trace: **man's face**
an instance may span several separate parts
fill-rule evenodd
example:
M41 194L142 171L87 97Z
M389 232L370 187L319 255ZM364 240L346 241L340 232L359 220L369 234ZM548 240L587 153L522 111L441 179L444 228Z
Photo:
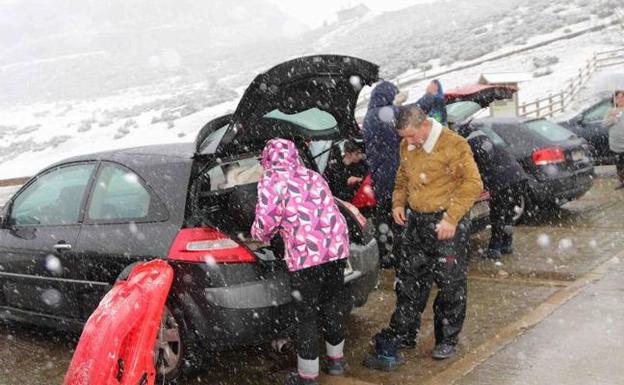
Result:
M624 107L624 92L619 92L615 94L615 100L616 106L620 107Z
M417 126L409 125L403 129L398 131L399 135L404 139L410 144L420 147L424 144L428 137L429 131L426 121Z
M426 91L431 94L434 95L436 95L438 91L438 87L436 83L432 82L430 82L427 86L427 87Z

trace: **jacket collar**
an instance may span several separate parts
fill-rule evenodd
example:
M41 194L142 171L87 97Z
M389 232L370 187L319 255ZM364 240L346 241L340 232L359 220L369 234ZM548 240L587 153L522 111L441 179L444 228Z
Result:
M422 147L425 152L429 154L432 152L442 132L443 126L436 120L431 118L427 118L432 124L432 128L430 133L427 139L424 143Z

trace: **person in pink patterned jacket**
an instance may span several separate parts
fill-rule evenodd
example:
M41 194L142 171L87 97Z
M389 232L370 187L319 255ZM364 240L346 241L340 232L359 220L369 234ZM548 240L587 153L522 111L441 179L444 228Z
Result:
M347 369L343 352L345 336L344 318L350 296L343 283L345 262L349 252L349 242L347 225L324 178L319 174L305 167L300 161L298 152L293 142L283 139L273 139L268 142L263 151L261 163L264 168L264 173L258 185L258 199L256 207L256 215L251 231L252 236L259 241L268 242L278 233L284 243L284 258L291 273L291 286L296 324L296 341L298 360L298 373L291 374L286 381L287 385L306 384L316 384L319 371L317 319L322 322L328 357L326 369L329 374L340 375Z

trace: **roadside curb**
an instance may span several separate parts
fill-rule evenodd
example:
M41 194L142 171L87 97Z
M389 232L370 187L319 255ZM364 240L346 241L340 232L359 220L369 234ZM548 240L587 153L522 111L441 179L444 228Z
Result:
M493 356L512 342L526 331L539 323L577 295L590 284L599 280L605 276L609 269L609 265L614 258L624 258L624 250L608 258L592 270L581 277L558 290L544 302L515 322L503 328L499 333L468 353L463 357L452 364L446 369L424 383L426 385L447 385L452 384L471 372L478 366Z

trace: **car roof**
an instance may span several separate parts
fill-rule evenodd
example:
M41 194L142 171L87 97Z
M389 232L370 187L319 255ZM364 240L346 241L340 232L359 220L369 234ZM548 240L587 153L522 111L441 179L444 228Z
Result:
M178 143L151 145L117 149L93 153L71 157L55 163L56 164L92 160L117 160L121 158L128 158L137 155L148 155L172 158L191 159L194 155L194 143Z
M517 117L486 117L474 119L474 123L495 124L518 124L525 123L531 121L544 119L542 118L535 118L521 117Z

